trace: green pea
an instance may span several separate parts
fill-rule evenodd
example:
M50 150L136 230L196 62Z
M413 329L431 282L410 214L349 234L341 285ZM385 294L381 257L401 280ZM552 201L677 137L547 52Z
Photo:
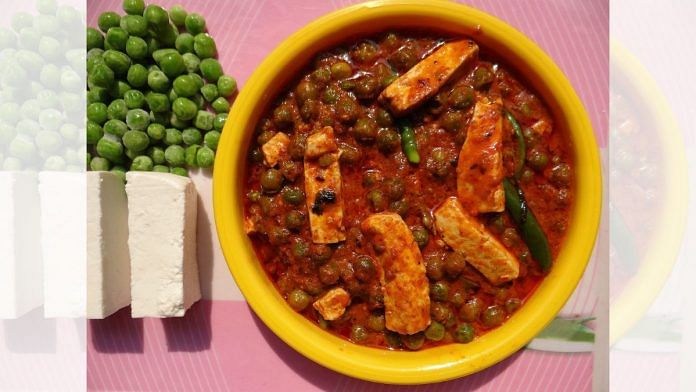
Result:
M158 33L157 38L161 43L163 47L175 47L176 38L179 33L176 27L168 23L164 26L162 28L158 29Z
M183 120L177 117L175 113L172 113L170 117L170 125L175 128L181 130L182 130L189 127L190 125L190 121Z
M145 132L139 131L131 130L126 132L122 140L125 147L134 152L139 152L143 151L148 148L149 142L149 138Z
M122 99L126 91L132 90L131 89L130 85L125 82L118 80L117 82L110 87L108 91L111 96L112 97L116 99Z
M137 130L142 131L146 130L149 124L150 120L148 113L141 109L133 109L128 111L126 118L126 122L129 128L133 130Z
M120 25L120 17L117 13L113 12L103 12L98 18L98 25L102 32L107 33L110 28L117 27Z
M424 227L420 226L417 226L412 229L412 232L414 239L420 248L422 248L426 246L429 240L429 236L428 232Z
M146 100L149 108L152 112L157 113L165 113L169 111L170 107L169 99L166 94L158 93L151 92L146 95Z
M141 156L136 156L133 160L131 164L130 170L135 171L152 171L154 163L150 157L143 155L139 155Z
M169 17L166 11L161 7L157 5L151 4L146 7L143 13L143 15L149 25L156 29L162 29L169 25Z
M188 171L185 169L187 168L179 167L174 167L170 168L170 173L173 174L185 177L188 177Z
M125 122L118 119L111 119L104 124L103 129L104 133L114 135L119 137L123 137L128 130L128 126Z
M196 144L192 144L185 149L185 155L186 165L190 167L196 167L198 166L197 159L197 153L200 148L200 145Z
M41 35L38 30L32 27L25 27L20 30L18 38L11 34L6 34L3 41L7 42L2 46L7 47L14 47L18 41L19 45L23 48L30 50L37 50Z
M424 343L425 338L424 333L420 332L412 335L401 335L401 340L404 345L410 350L417 350L421 348Z
M449 286L445 281L441 281L430 284L430 296L433 300L438 301L446 301L448 297L449 290Z
M86 96L87 102L87 104L89 104L97 102L103 102L107 100L108 98L108 94L107 90L99 87L94 87L88 91Z
M168 91L170 87L169 79L164 72L155 70L148 73L148 84L150 88L154 91L162 93Z
M106 158L100 157L93 157L90 162L90 169L93 171L108 171L110 167L110 163Z
M459 343L468 343L473 340L475 336L475 332L473 328L470 324L466 323L461 323L455 330L453 336L454 340Z
M353 71L351 65L347 62L343 61L339 61L331 65L330 69L332 78L336 80L344 79L352 75Z
M191 34L187 33L182 33L178 35L178 36L175 42L175 46L177 50L180 54L191 53L194 51L194 38Z
M128 90L124 95L123 99L128 109L144 108L145 101L145 97L143 93L138 90Z
M87 144L93 145L97 143L104 133L102 127L98 124L92 121L88 120L86 126L86 140ZM1 143L4 144L6 143Z
M145 5L143 0L124 0L122 7L125 12L130 15L142 15L145 9Z
M171 7L169 11L169 15L172 22L178 27L185 27L185 21L187 14L184 8L180 5L176 5Z
M113 49L120 51L125 51L127 41L129 37L129 33L121 27L113 27L108 30L106 35L105 42L107 44Z
M201 33L194 36L194 50L198 57L202 59L214 57L217 53L217 50L215 42L209 34L205 33Z
M148 46L148 56L151 57L153 56L155 52L162 48L162 43L155 37L151 36L145 40Z
M220 113L215 116L215 117L213 125L214 129L221 132L228 117L228 113Z
M217 82L217 89L220 96L229 98L233 95L237 88L237 83L235 79L230 76L224 75L220 76Z
M147 81L148 73L146 68L141 64L132 64L129 68L127 74L127 80L130 85L136 88L140 88L146 85ZM140 38L134 37L138 39Z
M100 125L107 121L108 116L107 107L104 103L97 102L88 105L87 110L87 119L96 123Z
M230 106L229 102L224 98L223 97L219 97L214 101L213 101L211 105L213 109L214 110L218 113L225 113L229 112Z
M112 162L119 162L123 160L124 147L121 143L120 138L116 136L111 134L105 133L103 137L99 140L96 146L96 151L100 156L110 160Z
M182 133L182 137L184 144L189 145L200 144L203 139L200 131L196 128L186 128Z
M483 325L487 328L491 328L496 327L502 324L505 320L506 315L505 311L502 307L497 305L492 305L494 306L490 306L484 310L481 316L481 321Z
M292 309L299 312L303 311L304 309L308 307L311 301L311 297L304 290L296 289L288 294L287 300Z
M194 102L189 99L181 97L175 100L172 105L172 110L176 115L180 119L186 121L193 119L196 116L198 107Z
M89 81L95 86L104 88L108 88L114 83L115 77L114 73L105 63L100 63L93 66L92 72L89 75Z
M140 15L126 15L121 18L120 23L120 27L123 29L131 36L145 37L148 33L147 24L144 17Z
M200 91L203 97L207 102L211 102L215 100L219 96L218 89L215 84L207 84L200 88Z
M206 146L200 148L197 152L196 158L198 166L204 168L213 167L215 154L213 150Z
M157 165L162 164L166 162L164 153L164 149L158 146L152 146L147 149L147 155L152 159L153 163Z
M165 126L161 124L156 123L152 123L148 126L147 131L147 133L150 139L158 141L163 139L165 135Z
M213 151L217 150L218 143L220 142L220 132L216 131L211 131L207 133L206 133L204 137L203 138L204 141L206 146L210 147Z
M63 124L64 120L63 114L59 111L53 108L49 108L41 112L39 119L39 123L43 129L56 132Z
M196 35L205 31L206 25L205 19L200 15L196 13L189 13L185 18L185 22L184 22L186 30L191 34Z
M199 129L208 131L212 129L215 116L211 113L203 110L199 110L196 115L194 121L194 125Z
M433 321L424 332L425 337L429 340L434 341L439 341L443 339L445 334L445 327L440 323L436 321Z
M294 188L286 187L283 191L282 196L284 201L290 204L295 205L299 205L303 203L305 199L304 192L298 188Z
M175 51L164 54L158 62L158 64L167 77L174 78L183 73L186 69L182 55Z
M201 60L195 54L191 53L184 53L182 56L186 70L187 72L191 73L198 72Z
M55 14L57 9L57 5L55 0L38 0L36 1L36 5L37 11L41 14Z
M202 60L201 59L200 68L201 73L205 79L214 84L223 74L222 68L220 64L216 59L211 58L207 58Z
M31 27L33 24L33 17L29 13L25 12L16 12L12 17L11 22L11 26L14 31L18 33L24 28Z
M152 171L154 172L165 173L169 173L170 171L170 169L166 166L160 164L156 164L155 166L154 164Z
M165 153L165 158L168 164L172 166L183 166L185 163L185 150L182 146L178 145L171 145L166 148Z
M104 42L104 37L101 32L93 28L88 27L86 31L86 43L88 51L95 48L103 48Z
M183 140L183 136L181 131L177 129L173 128L168 128L165 130L165 134L163 140L164 144L169 145L177 145L181 144Z
M126 171L124 167L122 166L116 165L111 168L110 172L115 174L116 175L124 182L126 181Z
M140 37L136 36L130 36L127 41L126 46L126 53L132 58L137 60L141 60L146 58L148 54L148 47L146 41Z

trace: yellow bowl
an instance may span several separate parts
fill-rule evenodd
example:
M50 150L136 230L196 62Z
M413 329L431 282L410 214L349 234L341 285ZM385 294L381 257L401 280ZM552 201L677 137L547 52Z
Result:
M236 100L223 131L216 160L213 185L215 218L222 248L231 272L250 305L265 324L290 346L313 361L341 373L366 380L395 384L420 384L448 380L477 372L506 358L527 343L551 321L572 293L583 273L592 251L598 228L601 205L601 175L597 148L591 125L582 104L562 72L544 52L520 32L500 20L478 10L454 3L436 0L416 1L370 1L339 10L314 21L292 35L277 47L254 72ZM248 147L257 122L269 103L297 73L318 53L353 37L384 31L390 28L425 29L444 33L469 36L514 67L543 98L553 113L557 126L568 131L573 141L576 169L576 201L565 244L550 273L524 306L502 326L467 344L453 344L416 352L391 351L360 346L337 337L317 327L290 308L265 274L243 229L242 188Z

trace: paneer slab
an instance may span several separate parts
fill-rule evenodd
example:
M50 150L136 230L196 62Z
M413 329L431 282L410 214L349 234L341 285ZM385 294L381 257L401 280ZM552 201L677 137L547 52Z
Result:
M41 248L37 244L37 235L40 231L40 216L38 182L36 173L28 172L0 171L0 319L16 319L41 306L43 302Z
M345 228L343 224L343 212L342 183L339 162L339 153L332 127L327 127L307 137L307 145L304 160L304 170L306 201L309 212L309 219L313 242L321 244L336 243L345 240ZM323 167L319 164L319 158L327 154L332 162L327 166ZM317 155L320 150L321 154Z
M130 257L128 247L128 207L124 182L115 174L103 171L86 172L87 181L87 319L102 319L107 317L124 307L129 305L131 301L130 282Z
M464 39L446 43L437 49L389 85L381 94L379 99L390 108L395 115L402 115L417 107L437 93L439 89L468 64L472 60L476 58L478 53L478 45L470 40Z
M128 200L129 247L131 260L131 272L132 318L148 317L182 317L191 306L201 298L198 268L196 254L197 194L193 184L189 178L165 173L130 171L127 175L126 189Z
M283 160L287 159L288 153L288 147L290 144L290 139L284 132L278 132L261 147L264 157L265 162L269 167L273 167Z
M468 214L456 198L452 197L448 199L434 211L435 224L438 232L446 244L454 250L463 254L469 263L474 267L493 284L500 284L517 278L519 274L519 262L484 226L473 217Z
M491 98L484 96L478 96L475 106L473 116L468 127L466 140L460 151L457 168L457 192L459 200L467 211L474 215L487 212L504 212L505 204L504 191L502 181L504 175L502 155L502 102L500 98Z
M422 256L410 230L400 216L394 213L379 213L368 216L361 224L362 231L381 252L377 252L377 256L380 266L380 279L383 287L386 329L403 334L412 334L422 331L427 328L430 323L430 308L429 285Z
M338 287L331 290L326 293L319 299L313 303L313 307L322 315L323 319L331 321L340 318L345 313L346 307L350 305L351 299L349 293L342 288Z
M87 294L86 273L87 266L86 257L86 174L77 172L54 172L47 171L39 173L39 190L41 209L41 244L43 264L44 292L44 317L49 318L84 318L86 314L86 298Z

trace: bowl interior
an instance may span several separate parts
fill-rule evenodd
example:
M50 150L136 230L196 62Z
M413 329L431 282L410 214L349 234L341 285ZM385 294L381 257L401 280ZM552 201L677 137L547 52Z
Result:
M258 316L284 341L309 358L336 371L359 378L388 383L412 384L442 381L476 372L509 356L533 338L557 313L575 288L589 259L597 232L601 199L601 179L597 149L589 120L577 96L561 71L534 43L505 23L483 12L458 4L434 0L430 1L380 1L362 4L340 10L316 20L287 39L262 63L249 80L236 101L222 135L215 166L214 181L214 199L217 228L225 257L239 287ZM243 229L242 188L248 147L257 122L268 105L292 78L320 52L350 39L385 31L390 29L415 29L469 37L512 67L543 99L553 114L557 126L571 136L576 168L576 201L565 243L549 275L525 304L504 325L465 345L453 344L415 352L390 351L355 345L322 330L292 310L282 298L264 272Z

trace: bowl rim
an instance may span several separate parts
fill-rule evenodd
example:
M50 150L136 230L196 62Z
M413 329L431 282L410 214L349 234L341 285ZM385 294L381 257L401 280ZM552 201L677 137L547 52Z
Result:
M444 381L468 375L486 368L511 355L532 339L555 317L572 293L583 274L593 250L599 226L602 199L601 172L598 150L591 124L584 107L566 77L550 58L531 40L506 23L482 11L457 3L438 0L377 0L340 9L310 22L278 45L253 73L234 103L220 140L213 178L214 212L218 235L227 264L239 288L258 317L282 340L304 356L339 373L370 381L392 384L420 384ZM257 260L243 227L243 212L241 208L241 179L239 174L244 165L246 144L255 126L248 121L258 109L257 102L268 98L269 90L276 94L282 86L273 86L275 75L294 60L309 51L316 53L315 44L351 26L398 17L413 17L437 19L474 32L484 31L485 37L497 43L530 69L554 98L554 103L562 113L573 144L576 169L576 199L565 243L551 271L521 309L503 325L466 345L452 344L415 352L395 351L366 347L351 343L322 330L291 309L273 287Z

